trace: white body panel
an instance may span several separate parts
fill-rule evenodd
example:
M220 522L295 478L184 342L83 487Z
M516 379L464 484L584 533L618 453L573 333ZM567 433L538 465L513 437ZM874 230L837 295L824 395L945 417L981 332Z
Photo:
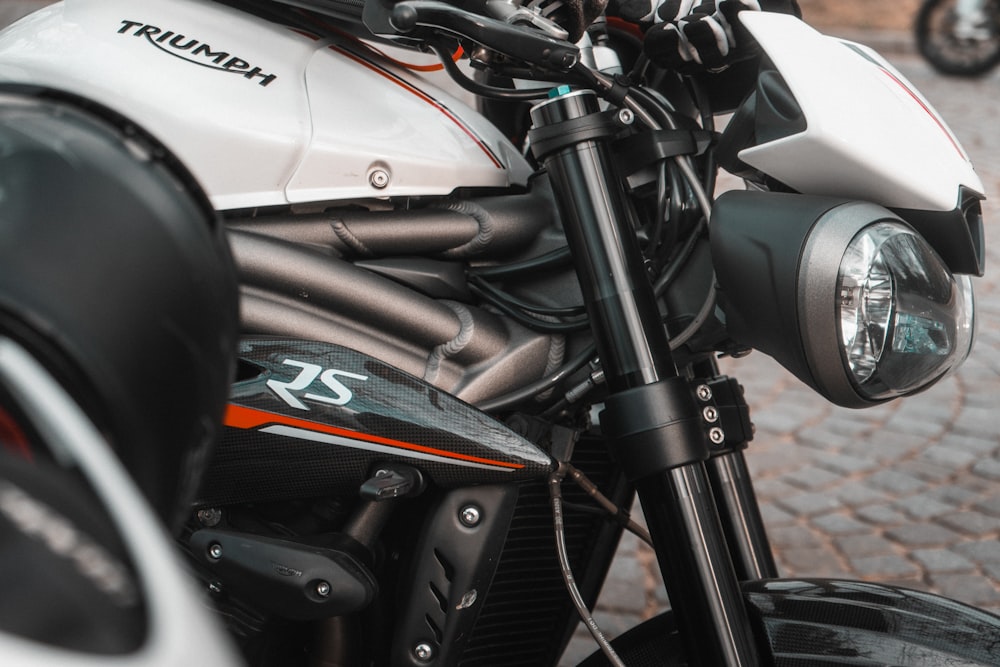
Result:
M782 14L742 12L740 17L779 71L803 111L807 124L806 131L740 151L741 160L803 193L836 195L872 201L883 206L947 212L957 207L960 185L983 195L983 186L968 158L942 119L899 73L869 48L822 35L796 18Z
M190 0L68 0L40 11L0 33L0 80L40 84L74 92L104 104L145 127L174 151L202 183L217 209L228 209L369 197L446 194L459 187L500 187L525 183L531 168L491 123L452 96L414 74L394 66L348 38L333 44L216 4ZM383 187L372 186L372 172L380 169L388 178Z

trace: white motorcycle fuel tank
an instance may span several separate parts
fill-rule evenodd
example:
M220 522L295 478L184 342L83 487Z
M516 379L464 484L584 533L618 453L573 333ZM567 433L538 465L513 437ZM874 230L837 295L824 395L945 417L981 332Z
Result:
M459 100L350 37L335 41L265 21L219 4L195 0L67 0L42 9L0 33L0 80L47 86L78 94L104 105L133 120L164 142L195 173L218 210L361 198L446 194L460 187L504 187L524 184L531 171L525 160L492 124Z

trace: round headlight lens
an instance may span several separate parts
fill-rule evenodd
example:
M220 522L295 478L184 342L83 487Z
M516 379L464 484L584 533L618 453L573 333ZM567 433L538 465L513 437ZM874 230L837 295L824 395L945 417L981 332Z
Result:
M838 279L838 314L842 352L854 384L861 394L870 400L881 400L910 393L930 384L956 367L968 356L973 340L973 298L971 280L966 276L955 278L923 238L904 225L893 222L879 222L865 228L854 237L842 258Z

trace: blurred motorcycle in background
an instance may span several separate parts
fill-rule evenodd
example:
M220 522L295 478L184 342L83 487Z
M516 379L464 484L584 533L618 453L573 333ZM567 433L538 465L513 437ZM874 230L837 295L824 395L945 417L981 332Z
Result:
M996 0L924 0L917 15L914 30L918 51L936 70L944 74L959 76L979 76L987 73L1000 63L1000 3Z

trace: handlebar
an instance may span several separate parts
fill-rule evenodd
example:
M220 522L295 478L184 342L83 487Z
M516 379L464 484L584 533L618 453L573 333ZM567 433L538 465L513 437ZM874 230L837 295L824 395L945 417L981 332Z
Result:
M576 65L580 57L579 49L574 45L536 31L482 16L436 0L405 0L394 5L388 18L389 26L399 34L409 34L421 27L449 33L463 37L510 57L555 71L566 72Z

